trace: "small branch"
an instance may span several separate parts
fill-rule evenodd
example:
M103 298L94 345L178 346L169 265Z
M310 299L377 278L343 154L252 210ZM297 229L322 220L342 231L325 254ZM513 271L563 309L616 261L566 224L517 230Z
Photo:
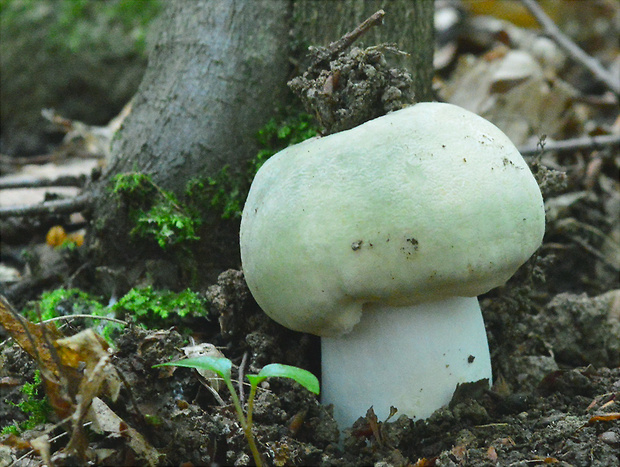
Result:
M30 205L23 205L0 207L0 219L13 217L36 216L71 213L83 210L92 203L92 197L88 194L81 194L73 198L49 201L38 204Z
M557 141L551 141L545 142L542 146L538 144L534 145L526 145L519 148L520 153L524 156L530 156L538 154L540 152L561 151L567 151L585 149L601 149L608 146L616 146L620 145L620 135L604 135L600 136L588 136L565 140Z
M0 189L32 188L55 187L83 187L87 178L83 176L61 176L54 179L29 179L25 178L13 180L0 180Z
M54 154L48 154L35 156L25 157L12 157L4 154L0 154L0 163L9 166L20 166L32 164L45 164L49 162L52 162L59 157Z
M245 367L247 363L248 353L249 352L244 352L241 363L239 366L239 382L238 380L239 394L240 400L243 405L244 402L244 385L243 383Z
M542 26L546 34L552 38L559 46L575 60L589 70L596 78L602 82L617 95L620 95L620 83L594 58L584 51L567 36L560 31L553 21L538 4L535 0L520 0L524 5Z
M620 268L606 257L607 256L595 248L585 241L577 237L570 237L570 240L578 245L593 256L595 257L616 272L620 272Z
M200 381L204 388L205 387L212 394L220 406L224 407L227 405L221 397L217 391L217 390L212 387L205 381L202 380L205 379L200 376L199 377L201 378Z
M80 318L96 319L109 321L125 325L128 325L128 323L122 320L114 318L109 317L92 315L86 314L73 314L75 315L60 316L48 319L41 321L41 324L45 324L56 321L63 320L68 320Z
M350 45L374 26L381 23L385 14L384 10L379 10L372 15L350 32L347 33L337 40L331 43L328 47L324 49L323 53L319 54L312 65L311 68L324 61L328 61L342 52L347 49Z

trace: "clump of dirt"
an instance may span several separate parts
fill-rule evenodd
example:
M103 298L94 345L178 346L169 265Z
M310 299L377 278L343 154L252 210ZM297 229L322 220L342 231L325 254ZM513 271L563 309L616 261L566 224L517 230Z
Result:
M412 77L408 71L390 66L386 54L404 53L390 45L384 44L367 48L353 47L347 54L341 54L322 66L313 66L301 76L295 78L289 82L289 86L301 99L306 109L314 115L325 130L323 134L329 134L349 129L394 110L400 109L414 101L412 86ZM311 48L311 55L317 59L325 54L323 48Z
M553 462L562 465L617 466L620 435L615 399L620 391L620 370L603 367L618 361L616 328L618 295L611 292L596 298L563 294L538 310L532 297L533 289L514 282L482 302L485 313L503 317L489 320L495 374L499 374L494 389L473 391L434 413L429 419L416 421L397 414L388 422L377 420L371 411L340 435L329 406L322 406L317 398L292 381L273 379L259 391L255 404L254 429L259 447L269 465L312 465L333 466L378 465L491 466L525 462ZM181 358L188 339L174 330L150 331L131 326L118 339L113 361L126 383L118 401L109 405L158 451L164 464L190 464L253 465L251 455L227 392L220 389L221 405L194 370L183 368L151 368L156 364ZM241 272L229 269L206 293L212 319L219 329L201 337L217 344L237 365L245 365L245 373L255 372L268 363L279 362L317 369L319 358L313 338L286 330L266 317L250 297ZM118 464L139 460L123 442L93 434L88 450L113 449L106 462ZM9 362L21 361L16 349L4 351L3 376L24 377L22 370ZM513 331L493 334L508 315ZM570 309L571 325L557 325L563 310ZM510 345L495 345L507 335L518 339ZM529 268L541 267L541 261L533 259ZM574 366L560 370L559 363ZM592 342L598 334L606 338ZM535 364L536 358L548 364ZM237 379L238 366L232 376ZM587 368L578 363L591 363Z

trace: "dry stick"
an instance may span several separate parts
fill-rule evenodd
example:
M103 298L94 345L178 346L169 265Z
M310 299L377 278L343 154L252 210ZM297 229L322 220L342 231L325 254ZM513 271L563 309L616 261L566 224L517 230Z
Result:
M602 135L600 136L587 136L565 140L544 142L544 144L526 145L519 148L519 152L525 156L537 155L539 152L558 151L567 151L585 149L600 149L607 146L615 146L620 145L620 135Z
M0 154L0 164L5 164L9 166L20 166L34 164L44 164L55 160L58 157L54 154L47 154L35 156L25 157L13 157L2 154Z
M86 180L86 176L61 176L54 179L47 179L43 178L39 179L29 179L25 178L13 180L0 180L0 189L34 188L53 187L83 187Z
M384 10L379 10L372 15L350 32L346 34L336 41L332 42L315 60L310 68L314 67L321 62L330 60L346 49L356 40L364 34L371 28L377 24L381 23L385 14Z
M68 320L82 318L94 319L103 320L109 321L125 325L129 325L127 322L119 319L103 316L99 316L86 314L76 314L72 315L60 316L52 318L41 321L41 324L46 324L51 322L58 321Z
M247 350L243 355L241 363L239 366L239 379L238 383L239 391L239 398L242 405L244 402L244 383L243 383L245 367L247 363L248 354Z
M577 237L570 237L570 241L574 242L581 247L587 252L594 256L606 265L615 271L620 272L620 268L606 257L603 253L599 251L585 241Z
M21 465L19 462L28 456L36 452L34 449L31 449L23 455L12 463L7 466L9 467L13 467L17 465ZM46 433L50 433L71 419L68 416L66 419L62 420L51 427L45 430ZM59 439L68 435L66 431L48 440L50 444ZM91 426L94 423L91 421L89 421L85 423L84 422L83 427Z
M72 213L80 211L89 206L92 202L92 197L88 194L81 194L73 198L45 202L33 205L23 205L0 207L0 219L12 217L37 216Z
M202 379L200 381L203 386L204 387L208 390L209 390L216 400L220 406L224 407L227 405L221 397L217 391L217 390L210 386L207 382L203 382Z
M588 69L597 79L601 81L611 90L617 95L620 95L620 84L599 62L584 51L567 36L560 31L553 21L538 4L535 0L520 0L542 26L546 34L550 37L575 60Z

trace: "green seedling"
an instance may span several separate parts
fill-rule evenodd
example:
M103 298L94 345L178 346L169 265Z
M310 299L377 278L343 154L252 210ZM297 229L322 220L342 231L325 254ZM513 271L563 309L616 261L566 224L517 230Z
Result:
M226 358L218 357L203 356L155 365L154 367L172 366L192 368L199 370L207 370L215 373L223 379L231 395L238 419L246 437L256 465L260 467L264 465L252 432L252 420L255 396L257 391L258 385L266 379L272 377L282 377L292 379L311 392L318 395L320 391L318 379L311 373L298 367L280 364L267 364L257 375L246 375L250 383L250 391L247 404L247 413L243 412L241 402L233 386L231 375L232 362Z

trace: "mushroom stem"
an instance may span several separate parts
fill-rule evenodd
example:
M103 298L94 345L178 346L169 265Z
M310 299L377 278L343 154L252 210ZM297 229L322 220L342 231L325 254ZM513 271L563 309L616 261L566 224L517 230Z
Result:
M372 406L379 420L386 420L392 405L398 409L398 413L419 419L427 418L437 409L449 403L457 384L492 378L489 349L481 311L476 297L458 297L414 306L396 307L374 304L366 304L360 321L349 334L336 338L322 338L322 386L323 404L334 404L334 416L341 429L349 427Z

